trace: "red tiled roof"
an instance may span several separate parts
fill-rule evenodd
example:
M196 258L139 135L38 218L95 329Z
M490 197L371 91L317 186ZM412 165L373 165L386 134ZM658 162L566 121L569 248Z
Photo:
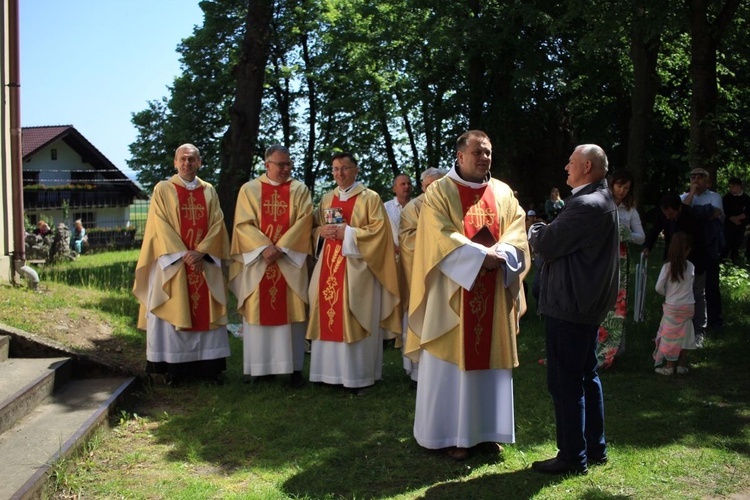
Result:
M62 125L58 126L22 127L22 154L23 158L34 153L43 147L57 139L66 133L73 129L72 125Z

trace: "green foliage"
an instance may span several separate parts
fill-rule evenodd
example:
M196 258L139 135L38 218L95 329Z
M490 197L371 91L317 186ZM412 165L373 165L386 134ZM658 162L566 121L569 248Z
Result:
M215 183L218 177L220 139L229 124L228 107L232 101L234 79L232 73L235 64L239 42L244 32L243 27L247 5L243 0L203 0L200 5L204 12L204 25L195 27L192 35L181 42L177 49L181 56L183 73L174 80L169 88L170 97L149 101L147 109L133 114L132 121L138 131L138 138L129 146L132 158L127 165L136 173L138 181L149 193L158 181L168 178L174 173L173 161L175 149L183 143L191 143L200 149L203 163L199 175L208 182Z
M551 186L565 185L564 165L574 144L596 141L608 151L612 168L628 167L629 131L634 84L633 41L633 12L639 10L639 41L658 49L655 107L642 123L650 124L641 200L653 204L666 189L683 189L691 148L691 39L688 4L671 0L620 2L593 0L522 2L429 2L422 0L301 0L275 3L260 132L254 157L245 159L252 177L258 174L260 154L269 144L280 143L290 147L298 166L295 175L312 189L316 199L332 185L328 169L332 152L348 149L361 160L361 180L387 198L392 177L401 171L415 178L427 167L450 167L453 163L455 138L470 127L486 130L494 143L493 175L510 182L524 203L544 200ZM138 132L129 164L147 190L172 173L172 152L181 143L191 141L202 150L204 161L201 177L216 182L222 139L229 123L229 109L236 89L233 73L245 28L247 3L240 0L203 0L204 22L178 46L184 72L169 86L169 95L132 116ZM743 3L718 47L718 82L720 97L717 110L710 118L718 129L718 188L723 188L727 175L748 176L750 100L747 21L750 8Z
M726 289L735 299L745 299L750 298L750 274L746 268L733 265L732 264L722 263L720 266L720 282L722 287Z

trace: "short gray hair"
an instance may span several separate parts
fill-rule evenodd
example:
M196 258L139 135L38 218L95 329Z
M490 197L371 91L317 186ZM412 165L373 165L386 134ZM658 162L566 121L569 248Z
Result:
M447 170L434 167L430 167L422 172L420 176L420 181L424 182L424 180L429 177L440 178L447 174Z
M577 146L583 156L592 163L592 166L602 171L604 176L606 176L608 169L608 160L606 154L602 148L595 144L585 144Z
M276 144L270 146L265 150L264 155L264 160L268 160L274 153L279 152L283 153L287 155L290 155L289 149L282 145Z
M188 143L187 143L180 145L175 151L175 160L179 154L180 151L184 150L191 151L189 152L196 154L194 155L198 157L198 159L202 159L201 158L200 152L197 147L192 144Z

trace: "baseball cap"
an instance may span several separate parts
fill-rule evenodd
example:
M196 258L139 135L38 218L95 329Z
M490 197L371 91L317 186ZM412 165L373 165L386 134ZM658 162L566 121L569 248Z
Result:
M536 216L536 212L534 210L530 210L527 212L527 216Z
M698 167L691 170L690 174L691 176L696 175L700 175L705 177L709 177L709 175L708 171L702 168Z

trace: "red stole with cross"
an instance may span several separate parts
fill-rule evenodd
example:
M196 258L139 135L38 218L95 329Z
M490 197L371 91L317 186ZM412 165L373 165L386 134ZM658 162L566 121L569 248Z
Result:
M261 202L262 206L260 219L261 229L271 241L275 245L290 227L290 182L275 186L268 183L262 182ZM260 325L270 326L288 324L287 307L287 283L277 263L275 262L268 266L258 286L261 299L261 304L259 317Z
M482 269L477 277L472 291L463 290L463 337L464 361L466 370L481 370L490 368L490 358L492 342L495 290L498 271ZM499 238L499 222L494 195L488 184L476 190L456 183L459 192L464 218L464 235L471 240L486 225L496 242Z
M193 190L189 190L179 185L175 185L178 197L180 222L180 230L181 238L188 250L195 250L200 243L204 239L208 229L208 216L204 188L200 187ZM209 291L203 273L195 270L194 266L187 266L187 272L188 292L192 327L184 331L206 331L210 329L210 316Z
M321 255L322 265L319 280L318 305L319 309L320 335L320 340L340 342L344 342L344 305L343 296L345 283L346 257L342 255L343 240L326 239ZM334 195L330 208L340 207L343 213L344 221L350 222L357 195L345 201L340 201L338 195Z

